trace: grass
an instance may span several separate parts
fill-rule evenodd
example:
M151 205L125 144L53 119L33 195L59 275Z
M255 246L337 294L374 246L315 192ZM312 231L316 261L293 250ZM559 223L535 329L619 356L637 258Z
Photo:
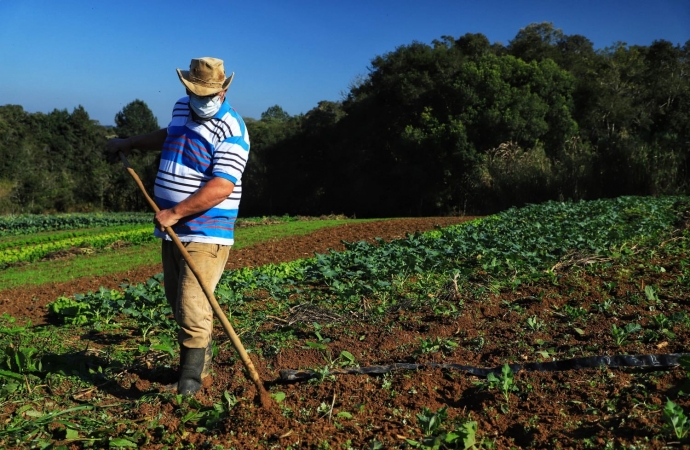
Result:
M39 262L27 265L8 268L0 272L0 285L4 289L30 285L34 286L52 282L64 282L97 274L106 276L160 263L160 242L155 242L112 250L102 251L66 259ZM240 249L274 239L294 235L305 235L322 228L331 227L349 223L359 223L374 220L372 219L332 219L328 220L307 220L239 228L235 230L236 243L233 248ZM67 232L56 232L61 235Z

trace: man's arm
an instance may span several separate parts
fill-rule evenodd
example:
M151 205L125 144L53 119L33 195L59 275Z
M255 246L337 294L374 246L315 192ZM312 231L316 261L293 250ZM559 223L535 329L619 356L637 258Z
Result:
M162 150L163 145L167 137L167 127L147 134L134 136L124 139L117 138L109 140L106 146L107 152L111 155L116 155L119 151L126 155L130 153L132 149L137 149L147 151L158 151Z
M218 177L214 177L192 195L176 205L172 208L159 211L155 216L155 221L163 231L165 227L171 227L181 219L188 216L205 211L219 204L227 198L232 192L234 188L234 183L224 178Z

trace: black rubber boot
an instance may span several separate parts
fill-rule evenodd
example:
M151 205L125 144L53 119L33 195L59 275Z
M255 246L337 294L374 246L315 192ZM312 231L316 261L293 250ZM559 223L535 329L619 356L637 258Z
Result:
M204 367L206 348L198 348L192 349L181 347L181 357L180 376L178 384L178 393L184 395L193 395L201 389L201 375Z

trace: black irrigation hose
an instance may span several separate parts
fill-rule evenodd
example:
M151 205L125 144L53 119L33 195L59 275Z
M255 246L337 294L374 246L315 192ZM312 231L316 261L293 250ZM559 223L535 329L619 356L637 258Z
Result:
M690 353L674 353L672 354L665 354L597 356L576 358L551 362L519 364L509 364L511 370L516 373L522 370L529 371L543 371L548 372L596 368L601 366L618 367L653 368L657 370L666 370L679 365L679 358L690 355ZM453 364L429 363L416 364L412 363L395 363L388 365L382 365L363 367L353 367L337 369L333 369L326 375L353 374L381 374L388 373L394 370L419 370L425 368L438 368L463 371L479 377L486 377L489 373L500 374L502 367L490 368L483 368ZM301 381L325 375L323 373L310 370L297 370L285 369L280 371L280 379L284 381Z

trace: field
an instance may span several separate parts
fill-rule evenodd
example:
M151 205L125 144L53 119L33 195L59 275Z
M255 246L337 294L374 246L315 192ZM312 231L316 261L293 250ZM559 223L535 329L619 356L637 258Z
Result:
M250 354L275 403L263 410L228 339L217 328L213 374L194 398L183 398L166 388L176 380L175 330L155 267L59 283L52 286L0 291L0 311L9 310L0 320L0 448L298 448L331 449L408 448L665 448L689 445L690 363L686 354L690 328L689 198L625 198L587 202L534 205L475 220L443 218L344 224L289 238L277 238L232 252L236 265L228 268L217 289L217 297ZM615 355L658 355L659 367L615 367L616 363L634 360ZM74 288L95 285L104 287L70 292Z

